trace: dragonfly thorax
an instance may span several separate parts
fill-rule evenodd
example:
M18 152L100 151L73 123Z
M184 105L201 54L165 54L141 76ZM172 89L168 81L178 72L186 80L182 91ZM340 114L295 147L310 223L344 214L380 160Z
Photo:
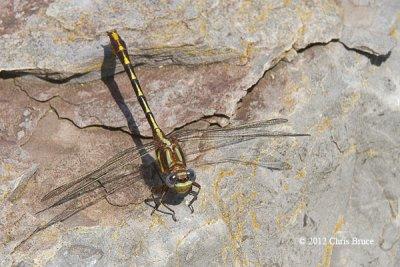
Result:
M174 173L178 173L186 170L186 163L184 155L182 150L180 146L177 142L173 141L167 140L169 142L161 143L156 150L156 156L158 164L162 173L165 174Z
M186 193L190 191L192 187L192 184L195 178L195 174L193 170L187 168L185 158L182 150L178 142L172 140L168 140L168 142L162 143L156 151L156 155L157 161L161 171L165 178L164 180L167 186L171 188L174 188L177 193Z

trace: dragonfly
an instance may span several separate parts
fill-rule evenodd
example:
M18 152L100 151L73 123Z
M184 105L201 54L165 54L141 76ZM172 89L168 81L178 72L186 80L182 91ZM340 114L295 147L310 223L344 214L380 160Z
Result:
M160 128L152 112L136 75L125 43L115 29L107 32L114 55L118 57L131 83L134 92L152 131L152 141L140 146L133 146L122 151L108 160L98 168L70 182L53 189L42 198L43 202L52 202L41 212L69 203L65 209L44 225L37 228L35 232L40 231L54 224L65 220L80 211L94 204L100 200L116 194L120 191L129 188L137 202L143 201L142 195L146 203L153 202L151 215L156 211L170 214L175 222L176 220L175 212L166 202L167 194L184 198L189 195L192 197L188 204L190 211L194 212L193 205L202 187L196 178L196 172L188 164L194 164L197 155L212 150L263 137L287 137L310 136L306 134L293 133L274 130L270 130L270 126L286 123L287 119L279 118L222 127L211 127L204 129L183 129L167 134ZM159 179L158 183L146 182L146 172L152 165L155 170ZM287 163L272 162L264 164L267 169L284 169L288 167ZM141 159L150 154L155 154L154 165L144 163ZM224 162L232 162L243 163L243 161L227 157ZM151 198L147 198L147 193L151 194ZM190 149L184 151L183 146Z

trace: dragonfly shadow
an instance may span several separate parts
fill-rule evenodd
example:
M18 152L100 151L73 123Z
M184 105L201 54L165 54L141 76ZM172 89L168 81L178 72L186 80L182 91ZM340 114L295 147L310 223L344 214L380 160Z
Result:
M144 145L140 137L141 135L137 124L129 108L122 95L118 85L114 79L114 75L116 71L116 66L117 62L116 57L113 53L111 47L108 45L103 46L104 55L102 64L101 69L101 79L108 89L111 95L118 106L120 110L126 119L128 128L131 133L132 139L136 148L140 150L141 158L143 166L145 166L150 170L143 171L143 178L145 182L150 188L158 185L156 176L158 176L156 163L154 158L145 150Z
M104 53L104 57L101 69L101 79L110 91L111 95L126 119L127 123L129 129L132 134L132 138L137 146L144 146L140 139L135 136L140 136L140 132L131 112L121 93L112 73L115 73L116 67L116 58L112 52L110 46L103 46Z
M116 71L116 66L117 62L116 57L113 53L110 46L103 46L104 55L101 70L101 79L110 91L111 95L126 119L129 129L132 134L132 138L137 148L143 148L143 141L137 136L140 136L140 131L130 110L122 95L114 78L114 74ZM145 151L144 152L141 158L145 170L143 172L143 178L148 187L153 189L162 186L163 182L156 163L155 159ZM164 200L167 205L178 205L182 202L184 198L173 194L166 194Z

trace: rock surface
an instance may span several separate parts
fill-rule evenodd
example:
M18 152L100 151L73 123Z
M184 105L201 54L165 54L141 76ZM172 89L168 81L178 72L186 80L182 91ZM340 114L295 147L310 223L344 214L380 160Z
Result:
M400 264L399 190L400 85L399 9L399 1L239 1L231 2L183 1L143 1L139 3L96 1L29 1L0 3L0 47L3 55L0 59L0 168L0 266L63 266L148 265L152 266L256 265L298 266L333 265L357 266L361 265L396 266ZM157 213L150 215L152 209L145 204L129 205L127 192L103 199L71 217L31 236L36 227L45 224L65 208L59 207L37 214L45 206L39 200L53 188L71 181L101 164L112 155L134 144L146 143L130 136L127 131L149 135L145 120L124 74L111 75L122 70L110 54L105 31L116 27L126 41L138 66L137 73L160 125L169 133L177 128L208 128L210 123L227 124L281 117L288 118L290 122L273 128L288 131L310 133L310 137L286 138L260 138L204 153L192 163L202 187L192 215L186 205L190 197L173 206L179 221L174 223L169 215ZM274 172L264 167L272 162L288 162L292 168ZM372 240L373 244L350 245L353 239ZM248 162L243 164L223 160L233 158ZM203 161L220 163L199 165Z

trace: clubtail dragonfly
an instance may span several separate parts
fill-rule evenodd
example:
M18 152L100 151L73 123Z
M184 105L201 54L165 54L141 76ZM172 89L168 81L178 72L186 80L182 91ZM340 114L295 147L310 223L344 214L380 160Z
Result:
M35 232L41 231L53 224L64 220L104 198L126 188L130 188L136 194L142 194L145 190L139 185L143 185L144 173L149 166L141 162L142 158L150 153L154 153L157 172L160 179L160 184L150 188L151 198L154 204L152 213L160 210L160 206L164 207L174 220L176 219L174 210L165 203L164 198L168 193L185 197L190 194L192 197L188 205L193 213L193 203L196 199L201 187L197 181L195 172L187 166L195 161L187 160L187 156L192 156L211 150L258 138L267 137L305 136L309 135L270 130L269 126L286 123L286 119L279 118L231 126L223 128L217 127L198 130L179 130L168 135L163 132L157 123L145 97L133 68L126 45L117 32L113 30L108 33L112 50L121 62L130 80L138 101L144 112L152 132L153 140L140 147L136 146L124 150L107 161L100 167L73 181L55 188L43 197L42 201L52 201L43 211L68 203L70 205L45 225L38 228ZM272 169L282 169L286 165L282 163L271 163L263 166ZM184 153L181 147L182 144L191 148ZM190 145L199 143L203 144L199 146ZM231 162L236 159L225 159Z

